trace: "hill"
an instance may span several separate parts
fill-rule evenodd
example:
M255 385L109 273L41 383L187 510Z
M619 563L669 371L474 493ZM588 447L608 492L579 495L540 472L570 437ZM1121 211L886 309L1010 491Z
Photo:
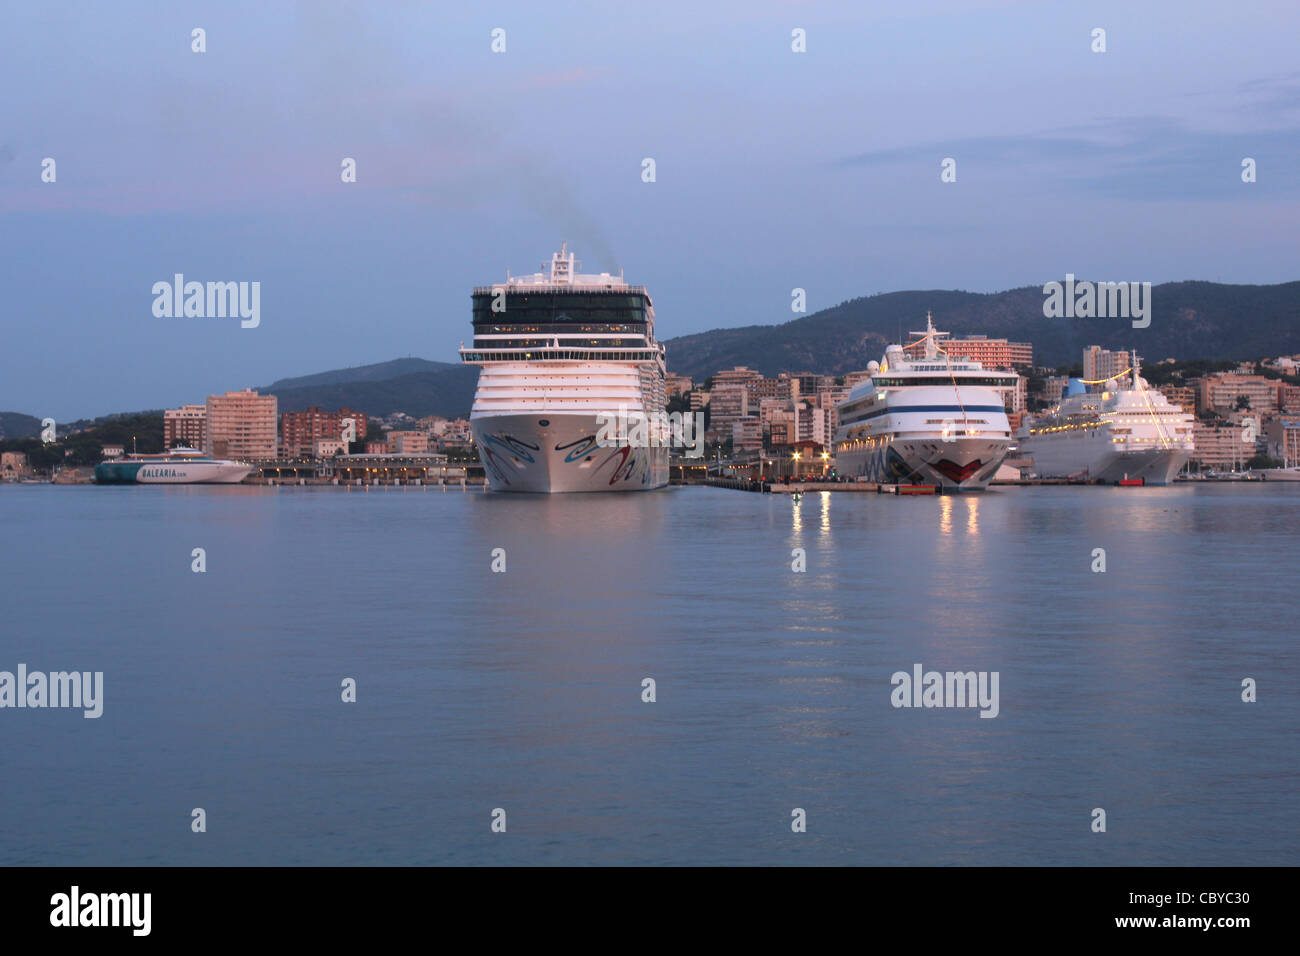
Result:
M419 358L410 357L374 364L333 370L297 377L280 379L270 385L257 389L263 393L275 393L279 391L326 385L333 385L383 381L423 372L439 372L459 368L459 363L435 362Z
M0 439L13 439L38 437L41 430L41 419L21 413L13 412L0 412Z
M301 386L286 387L278 383L259 390L264 394L276 394L279 412L298 411L315 406L325 409L351 408L373 416L383 416L400 411L418 418L433 415L449 418L466 417L471 407L478 376L479 367L430 362L416 359L382 364L389 366L407 362L418 362L430 368L379 380L329 381ZM327 372L320 376L332 376L339 373ZM301 379L287 379L283 382L303 381ZM306 376L315 380L319 376Z
M856 299L780 325L720 329L666 340L669 371L702 379L722 369L742 364L771 376L781 371L807 371L837 375L860 369L880 357L887 344L923 326L926 310L933 311L936 326L955 335L978 334L1033 343L1036 364L1054 366L1079 362L1083 347L1094 344L1113 349L1134 348L1149 361L1177 358L1247 359L1300 352L1300 282L1266 286L1191 281L1156 285L1153 289L1151 326L1136 330L1127 319L1044 318L1041 285L985 294L946 290L894 292Z

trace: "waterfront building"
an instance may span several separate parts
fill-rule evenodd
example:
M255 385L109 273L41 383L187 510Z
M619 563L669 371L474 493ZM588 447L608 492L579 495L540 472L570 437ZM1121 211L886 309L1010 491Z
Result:
M1300 464L1300 417L1283 416L1275 419L1265 425L1265 431L1267 454L1272 457L1292 466Z
M711 394L710 405L710 430L716 433L718 441L725 441L731 434L734 423L751 417L749 410L748 392L744 384L716 385Z
M176 409L164 410L164 448L169 449L177 445L202 450L206 445L207 421L207 405L188 404Z
M321 459L330 458L339 454L347 454L349 443L344 441L340 438L318 438L314 440L310 456L315 459Z
M251 388L208 397L206 407L207 427L203 451L211 457L244 461L276 459L277 453L277 400L275 395L261 395Z
M1241 424L1231 423L1227 424L1196 421L1193 428L1194 451L1191 457L1203 467L1220 470L1240 470L1248 460L1257 453L1256 443L1242 440L1247 433Z
M29 475L29 469L27 455L21 452L1 452L0 457L0 478L7 480L17 480Z
M301 411L281 413L280 419L282 452L285 456L293 458L313 456L316 441L323 439L342 440L345 420L352 419L354 440L364 440L368 426L367 416L363 413L346 408L333 412L324 412L318 407L312 407Z
M1222 414L1237 410L1238 400L1243 397L1249 401L1249 411L1265 415L1278 411L1278 401L1279 381L1262 376L1231 373L1218 373L1204 376L1199 382L1199 407L1203 409L1214 409Z
M403 455L428 453L429 447L429 441L427 432L409 430L395 430L388 432L386 438L387 453Z

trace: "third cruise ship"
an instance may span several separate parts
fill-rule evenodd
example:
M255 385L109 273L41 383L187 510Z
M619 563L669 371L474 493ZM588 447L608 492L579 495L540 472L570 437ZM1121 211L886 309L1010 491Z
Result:
M1097 386L1102 390L1068 395L1060 403L1034 419L1019 437L1021 453L1034 458L1034 470L1043 477L1064 477L1111 483L1126 480L1161 485L1169 483L1193 454L1193 416L1172 403L1140 376L1140 362L1134 353L1133 367L1110 380L1082 383Z
M495 491L556 492L651 490L667 485L669 448L664 444L601 440L602 416L624 415L658 421L666 407L664 347L655 340L653 303L645 287L627 284L620 275L578 273L579 264L565 243L544 271L473 289L473 346L459 350L464 362L482 365L471 414L471 425L490 488Z

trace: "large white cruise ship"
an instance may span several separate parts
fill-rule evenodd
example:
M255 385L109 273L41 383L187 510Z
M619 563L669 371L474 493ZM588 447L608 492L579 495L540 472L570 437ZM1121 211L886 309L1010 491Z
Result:
M834 446L838 473L885 483L933 484L946 491L984 490L1007 454L1012 437L1002 394L1017 387L1018 374L983 369L981 363L965 358L955 359L940 350L938 340L949 333L937 332L928 313L926 330L912 346L925 343L924 356L911 358L901 345L889 345L882 361L867 366L872 378L856 386L837 408L839 423Z
M495 491L560 492L651 490L667 485L669 448L663 442L640 448L625 441L615 445L597 443L602 423L598 415L646 416L653 423L666 407L664 347L655 340L653 303L645 287L628 285L621 276L578 274L578 261L565 245L551 259L548 272L516 277L473 290L473 347L459 350L464 362L482 365L471 415L471 425L490 488Z
M1169 483L1193 454L1193 415L1172 404L1141 377L1139 361L1134 353L1134 367L1109 380L1083 384L1101 386L1103 390L1070 395L1028 423L1019 436L1021 454L1033 458L1035 472L1044 477L1078 478L1106 483L1142 480L1145 484L1162 485Z

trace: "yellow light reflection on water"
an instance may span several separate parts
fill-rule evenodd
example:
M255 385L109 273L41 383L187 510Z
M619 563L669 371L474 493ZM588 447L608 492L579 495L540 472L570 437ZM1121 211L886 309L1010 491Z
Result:
M940 498L940 515L939 530L942 535L949 535L952 533L952 513L953 507L951 495L942 495Z
M967 532L972 535L978 535L979 531L979 500L977 496L972 495L966 497L965 501L968 509L967 524Z

